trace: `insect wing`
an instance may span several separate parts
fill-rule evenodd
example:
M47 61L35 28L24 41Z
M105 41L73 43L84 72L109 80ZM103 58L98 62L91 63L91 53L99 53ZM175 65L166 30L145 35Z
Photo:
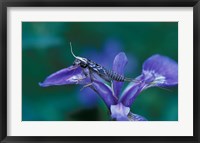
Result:
M111 82L111 78L107 75L106 69L103 68L103 67L99 67L97 68L98 74L99 76L108 82Z
M103 79L108 82L111 82L111 80L107 74L106 69L103 67L90 60L87 61L89 61L88 66L90 71L96 73L97 75Z

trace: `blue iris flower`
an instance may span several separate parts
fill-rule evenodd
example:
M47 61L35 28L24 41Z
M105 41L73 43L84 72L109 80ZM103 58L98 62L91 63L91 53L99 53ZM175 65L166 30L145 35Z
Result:
M122 87L124 82L112 81L110 86L104 81L98 79L94 79L90 88L99 95L106 105L109 111L111 118L118 121L148 121L145 117L135 114L130 111L130 108L133 103L138 95L143 91L151 87L165 87L174 86L178 84L178 64L173 60L165 56L160 55L156 54L147 59L143 64L142 72L139 76L135 78L134 82L130 82L121 94ZM58 72L54 73L46 78L43 83L40 83L40 86L45 87L57 85L76 84L86 85L91 82L89 77L85 77L81 67L77 66L70 66L70 67L58 71ZM112 70L119 74L124 75L124 70L128 60L124 52L120 52L114 58ZM84 79L81 82L80 79Z
M103 46L102 45L101 51L97 51L96 48L90 48L90 50L82 53L81 55L84 57L88 57L92 60L101 65L109 69L111 69L112 63L112 61L116 55L117 54L121 51L122 51L122 45L119 40L112 38L108 38L110 39L107 39ZM89 88L85 88L84 90L81 90L81 93L78 89L77 92L77 98L80 103L81 104L88 108L89 108L93 107L97 105L99 99L95 92ZM128 62L130 67L127 72L133 71L133 67L135 67L135 62L136 60L131 59L132 63ZM133 57L128 55L129 59ZM79 87L77 86L77 88L81 88Z
M122 48L122 44L118 39L112 38L110 38L106 40L101 49L101 51L97 51L96 48L90 48L90 50L82 53L81 55L84 57L88 57L92 60L101 65L109 69L111 69L113 60L118 53L122 51L123 47ZM78 89L77 92L77 98L80 103L81 104L88 108L90 108L96 106L97 106L98 101L99 99L95 92L89 88L85 88L84 90L81 90L81 93ZM130 68L126 69L126 73L131 73L137 66L137 61L133 56L133 55L128 54L127 56L129 60L129 64L128 62L129 67ZM81 88L79 87L77 86L77 88Z

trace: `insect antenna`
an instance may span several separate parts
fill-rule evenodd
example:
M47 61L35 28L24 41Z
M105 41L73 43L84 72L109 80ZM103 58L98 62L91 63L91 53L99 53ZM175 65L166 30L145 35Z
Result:
M71 53L76 59L78 57L73 53L71 41L70 43Z

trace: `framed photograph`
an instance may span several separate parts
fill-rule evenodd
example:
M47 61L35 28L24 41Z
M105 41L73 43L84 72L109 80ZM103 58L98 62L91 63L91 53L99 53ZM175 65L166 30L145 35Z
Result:
M200 4L198 0L194 1L185 0L177 1L125 1L116 0L112 1L72 1L68 0L54 1L37 1L33 0L28 2L11 0L1 2L1 45L1 106L1 142L70 142L97 141L104 142L115 141L122 142L126 141L139 143L152 141L167 142L186 142L190 143L199 142L199 137L198 82L199 76L198 72L199 36L199 18Z

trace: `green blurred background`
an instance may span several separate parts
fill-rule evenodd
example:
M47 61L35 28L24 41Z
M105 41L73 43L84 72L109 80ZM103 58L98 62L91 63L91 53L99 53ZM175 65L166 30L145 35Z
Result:
M108 111L105 105L99 97L95 93L91 94L92 91L80 91L81 86L75 85L54 86L45 88L40 87L38 83L43 81L49 75L61 69L72 65L74 59L69 50L69 41L71 41L73 45L73 49L76 54L94 60L108 68L112 68L113 55L119 51L124 51L128 56L129 62L127 65L125 75L129 77L137 77L141 72L143 63L146 59L154 54L161 54L170 57L178 62L178 22L23 22L22 25L22 120L25 121L106 121L110 119ZM151 121L178 121L178 88L173 86L170 91L157 88L151 88L141 93L137 98L131 107L131 111L137 114L139 114Z

